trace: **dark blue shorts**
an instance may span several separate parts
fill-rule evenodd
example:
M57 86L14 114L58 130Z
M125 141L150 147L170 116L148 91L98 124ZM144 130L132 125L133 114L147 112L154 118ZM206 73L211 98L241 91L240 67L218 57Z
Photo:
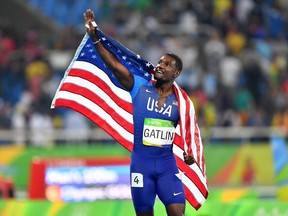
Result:
M131 159L130 176L131 174L131 190L134 207L136 212L140 212L149 211L153 210L153 207L155 202L156 194L165 206L172 204L179 203L185 204L185 197L183 185L181 181L177 175L179 173L174 156L175 155L169 155L164 157L158 158L152 158L142 157L136 154L132 154Z

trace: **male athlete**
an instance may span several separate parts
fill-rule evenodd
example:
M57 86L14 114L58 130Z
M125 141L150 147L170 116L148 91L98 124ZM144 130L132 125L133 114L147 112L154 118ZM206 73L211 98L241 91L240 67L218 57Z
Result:
M174 91L173 84L174 80L178 77L182 69L182 61L177 55L169 53L164 55L159 61L155 68L155 72L154 76L155 82L150 82L141 77L131 74L123 64L119 62L117 58L103 46L100 38L96 35L93 23L95 20L93 11L89 9L83 15L87 31L97 51L107 66L111 69L123 88L130 92L132 99L133 108L134 134L134 147L131 156L130 172L131 174L131 191L134 206L137 216L154 216L153 210L156 194L166 207L167 216L180 216L184 215L185 209L185 196L183 186L172 150L172 146L175 132L175 128L179 121L179 113L177 99ZM194 158L184 153L184 160L189 165L194 163Z

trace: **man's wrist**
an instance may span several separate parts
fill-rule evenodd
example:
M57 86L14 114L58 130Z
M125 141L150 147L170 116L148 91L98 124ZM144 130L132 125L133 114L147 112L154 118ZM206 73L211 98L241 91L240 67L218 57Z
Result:
M101 42L101 38L97 38L99 39L94 40L96 39L92 39L92 42L94 45L100 42Z

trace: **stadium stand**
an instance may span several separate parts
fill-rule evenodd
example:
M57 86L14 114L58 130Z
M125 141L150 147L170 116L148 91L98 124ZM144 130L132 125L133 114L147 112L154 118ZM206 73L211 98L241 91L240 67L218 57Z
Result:
M112 0L91 1L63 0L13 0L7 1L1 9L0 60L0 129L31 129L38 125L48 128L65 129L65 122L70 122L65 118L74 118L92 128L96 127L86 120L70 114L64 109L50 111L50 103L61 78L85 32L81 14L89 7L95 11L97 21L103 30L152 62L158 59L163 52L172 51L183 57L184 67L183 76L178 80L179 84L189 92L195 105L199 123L202 128L219 127L282 127L287 134L288 128L288 102L287 98L288 88L287 57L288 53L287 16L288 4L284 1L257 0L195 1L184 0L176 1L170 0L166 1L160 0L139 1L129 0L124 1ZM39 120L47 122L47 124L38 124Z

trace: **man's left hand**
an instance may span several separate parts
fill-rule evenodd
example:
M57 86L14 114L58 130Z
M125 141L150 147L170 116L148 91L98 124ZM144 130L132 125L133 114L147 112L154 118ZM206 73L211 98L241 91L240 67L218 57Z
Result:
M195 161L194 157L190 156L187 156L189 155L185 152L183 153L184 161L187 165L193 165L191 164L195 163Z

